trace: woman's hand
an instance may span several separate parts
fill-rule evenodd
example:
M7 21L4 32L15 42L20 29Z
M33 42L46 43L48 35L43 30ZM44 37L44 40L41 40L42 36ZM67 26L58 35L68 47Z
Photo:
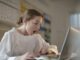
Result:
M58 50L56 45L50 45L49 49L48 47L48 52L49 54L53 54L58 55Z
M60 55L60 53L59 53L56 45L50 45L48 49L43 48L40 53L42 55L49 55L47 54L56 55Z
M32 60L33 60L35 56L35 54L30 52L25 53L24 55L16 57L16 59L14 60L29 60L27 59Z

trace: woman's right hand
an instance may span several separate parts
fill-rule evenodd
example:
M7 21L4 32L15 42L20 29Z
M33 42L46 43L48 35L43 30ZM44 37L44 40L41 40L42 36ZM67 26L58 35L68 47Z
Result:
M29 60L27 59L32 60L33 60L35 56L34 53L28 52L24 54L24 55L16 57L16 59L14 60Z

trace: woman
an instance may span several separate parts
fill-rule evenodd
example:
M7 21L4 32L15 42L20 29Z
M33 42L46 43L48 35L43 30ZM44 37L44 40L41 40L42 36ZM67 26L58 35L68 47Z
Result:
M19 26L20 25L18 28L13 28L10 30L6 32L5 33L1 41L0 46L0 60L21 60L34 59L34 57L36 57L42 54L46 54L44 53L48 52L48 48L51 46L46 42L44 40L40 35L38 32L40 28L40 26L43 20L43 15L37 11L33 9L28 9L21 17L18 22ZM54 49L53 47L53 51L57 56L58 52L56 46L55 47ZM55 50L56 48L56 52Z

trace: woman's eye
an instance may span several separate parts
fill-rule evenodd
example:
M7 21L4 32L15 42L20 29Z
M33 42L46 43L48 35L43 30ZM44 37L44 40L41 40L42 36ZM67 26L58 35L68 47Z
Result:
M38 25L38 23L35 23L35 25Z

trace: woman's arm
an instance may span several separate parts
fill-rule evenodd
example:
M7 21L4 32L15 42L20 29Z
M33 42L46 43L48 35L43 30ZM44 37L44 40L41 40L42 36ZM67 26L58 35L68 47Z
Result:
M16 58L14 57L10 57L8 56L12 53L7 53L10 52L11 47L10 44L10 37L8 32L6 32L3 37L0 43L0 59L3 60L14 60Z
M49 53L53 53L57 55L58 54L58 50L56 45L51 45L48 43L39 35L38 39L41 41L42 48L41 49L40 53L43 54Z

